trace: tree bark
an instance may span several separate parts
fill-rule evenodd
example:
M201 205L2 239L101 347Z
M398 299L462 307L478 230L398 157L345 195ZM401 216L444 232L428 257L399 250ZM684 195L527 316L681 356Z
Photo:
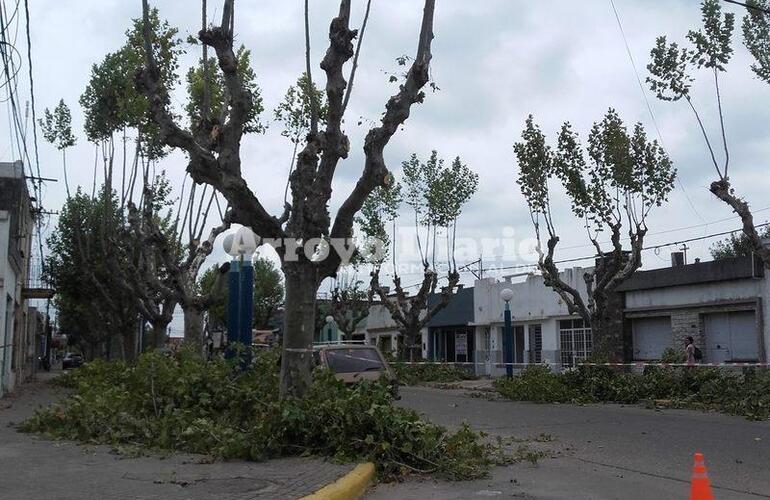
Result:
M183 307L184 333L184 343L198 353L202 355L204 342L203 333L203 321L202 312L196 305L188 305Z
M765 246L755 227L753 215L747 202L735 194L728 179L724 178L714 182L710 186L710 190L713 194L732 208L737 215L741 218L742 224L742 230L748 239L754 251L762 260L765 267L770 269L770 249Z
M422 342L421 329L414 330L410 329L411 330L402 330L401 332L403 336L403 343L402 348L398 354L399 359L414 362L422 359Z
M282 267L285 275L285 309L283 339L283 351L281 365L281 397L292 396L301 397L310 385L311 381L311 370L312 348L315 329L315 301L319 283L316 276L317 272L312 263L306 262L285 262Z
M150 346L154 348L159 348L163 346L166 342L167 330L170 320L164 320L155 321L151 323L152 330L151 328Z
M132 363L137 359L137 327L135 324L134 328L127 328L125 333L122 336L122 348L124 361Z

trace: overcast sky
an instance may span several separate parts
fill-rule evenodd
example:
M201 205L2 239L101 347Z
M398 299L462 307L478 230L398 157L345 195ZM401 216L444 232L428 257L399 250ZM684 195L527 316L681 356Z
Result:
M476 240L506 237L519 243L533 235L526 205L518 190L512 144L518 139L526 116L532 112L551 139L565 119L583 133L612 106L629 125L640 120L652 138L658 136L627 53L610 1L438 0L436 8L432 77L441 90L428 94L425 104L414 106L405 127L397 133L385 152L390 170L399 171L400 163L414 151L425 158L433 148L448 160L458 155L480 175L479 190L461 218L458 235ZM141 16L140 0L39 0L30 2L34 73L38 117L62 97L73 109L73 123L79 142L68 155L70 183L91 186L95 147L85 140L79 98L87 84L91 65L121 46L131 18ZM667 205L651 213L647 243L658 244L738 228L731 210L707 192L715 174L695 121L684 103L660 102L647 92L664 145L679 171L679 181ZM396 88L384 73L398 70L394 58L415 52L422 7L418 0L374 0L345 126L352 143L352 153L336 172L332 209L351 188L362 169L362 138ZM738 37L733 44L736 50L722 85L728 139L731 150L731 177L737 191L750 201L759 223L767 219L768 191L767 162L770 157L770 87L755 79L749 69L750 57ZM302 1L242 1L236 2L236 38L250 49L266 109L262 119L270 123L273 109L304 68ZM699 25L699 3L695 0L615 0L631 51L643 81L654 37L666 33L671 40L682 40L688 29ZM269 211L279 213L292 146L280 134L280 126L272 123L266 134L245 139L242 151L244 175ZM554 218L562 240L558 258L582 257L592 253L584 232L563 198L554 201ZM164 0L151 2L172 25L177 26L183 39L199 30L199 1ZM335 2L315 0L310 7L315 79L323 77L318 64L326 48L328 24L339 6ZM700 74L692 93L711 133L717 133L714 92L708 74ZM41 172L44 177L62 178L59 153L40 139ZM7 114L4 110L0 119L0 162L16 159L9 146ZM63 183L46 185L45 208L56 211L64 201ZM643 254L644 269L667 265L673 246ZM162 163L173 179L182 179L185 157L176 153ZM484 261L502 260L508 264L530 262L527 258L486 249ZM711 240L690 243L689 258L707 258ZM360 25L365 1L354 0L351 25ZM181 67L186 68L199 54L199 48L189 46ZM209 17L216 20L222 11L220 1L209 0ZM22 29L16 44L26 59ZM26 79L21 81L21 100L28 99ZM725 4L724 8L742 17L741 8ZM180 89L174 100L177 107L185 97ZM459 263L477 258L463 255Z

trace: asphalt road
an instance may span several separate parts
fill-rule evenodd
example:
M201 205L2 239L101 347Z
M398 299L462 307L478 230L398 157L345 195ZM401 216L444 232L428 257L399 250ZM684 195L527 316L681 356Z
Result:
M605 405L540 405L469 397L466 392L426 388L402 388L402 405L415 409L434 422L453 427L467 420L474 428L496 435L534 438L544 433L554 438L552 442L536 445L550 447L559 456L540 460L537 465L523 464L495 468L490 479L457 483L411 480L398 484L377 486L366 498L373 499L400 498L422 500L426 498L461 499L485 497L555 499L684 499L689 497L689 482L694 451L704 453L716 500L770 498L770 422L751 422L739 417L681 410L651 410L635 406Z

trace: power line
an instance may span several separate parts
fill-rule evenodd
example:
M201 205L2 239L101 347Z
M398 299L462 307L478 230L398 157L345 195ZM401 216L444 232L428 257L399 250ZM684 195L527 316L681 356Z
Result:
M655 250L676 245L676 246L696 241L700 241L713 238L732 234L741 231L741 228L725 231L702 236L667 242L643 247L641 251ZM538 268L539 264L533 263L531 264L521 264L497 267L483 268L481 272L510 270L534 268ZM554 260L554 264L560 264L571 263L590 260L594 260L598 257L595 254L586 256L564 259ZM458 268L458 272L472 272L476 271L469 268L467 264ZM412 288L423 285L421 283L417 283L403 286L402 289ZM770 226L770 222L755 225L756 228ZM446 279L446 276L441 276L437 279Z
M39 194L42 198L41 183L41 177L38 146L36 108L35 104L34 81L33 75L32 56L30 29L30 22L28 4L28 0L24 0L26 33L27 43L28 70L30 93L30 98L32 110L33 128L33 142L38 180L38 188L41 192ZM38 206L42 209L42 199L38 199Z
M643 84L629 45L620 17L619 13L613 0L609 0L624 43L627 54L634 72L648 111L650 115L662 149L666 151L662 135L648 97L646 89ZM703 218L696 208L685 188L679 176L677 174L676 179L680 188L685 196L691 208L698 218L703 221Z

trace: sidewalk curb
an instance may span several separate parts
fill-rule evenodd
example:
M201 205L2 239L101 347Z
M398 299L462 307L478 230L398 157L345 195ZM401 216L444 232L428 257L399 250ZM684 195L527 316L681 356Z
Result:
M300 500L353 500L358 498L362 495L373 479L375 474L375 467L373 463L369 462L359 464L351 471L333 483L327 485L310 495L304 497Z

